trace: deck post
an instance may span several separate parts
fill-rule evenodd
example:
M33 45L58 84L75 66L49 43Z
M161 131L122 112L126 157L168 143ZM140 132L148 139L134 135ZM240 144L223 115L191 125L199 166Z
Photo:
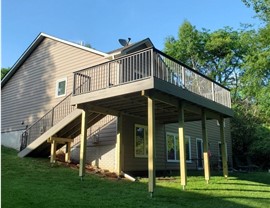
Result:
M220 126L220 134L221 144L222 160L223 174L226 179L228 176L228 166L227 162L226 147L225 137L224 126L224 120L223 116L220 116L219 122Z
M148 184L148 188L151 198L152 196L154 191L155 183L155 101L150 97L146 98L148 99L148 180L149 180Z
M56 152L57 144L55 140L52 140L51 145L51 154L50 161L51 163L55 163L56 157Z
M123 153L122 145L123 147L122 142L123 142L122 139L122 115L119 115L117 119L117 130L116 147L116 172L118 175L118 177L121 173L123 166L122 168L123 162L123 155L122 151Z
M181 184L183 188L184 191L187 184L187 176L186 163L186 159L185 142L184 125L184 108L182 103L180 101L178 108L178 125L179 143L179 147L180 165L180 170Z
M210 171L209 156L208 151L209 153L208 146L208 137L206 125L206 114L204 108L202 111L202 130L203 146L203 153L204 165L204 169L205 179L208 185L210 178Z
M85 174L85 169L86 155L87 137L87 121L88 113L86 109L82 109L81 124L81 135L80 152L80 158L79 175L82 179Z
M71 148L71 142L67 142L66 145L65 161L66 162L70 163Z

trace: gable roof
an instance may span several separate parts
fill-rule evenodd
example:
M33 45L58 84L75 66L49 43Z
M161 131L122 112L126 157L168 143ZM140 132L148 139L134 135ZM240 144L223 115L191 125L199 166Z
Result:
M86 51L90 52L106 57L109 55L107 54L102 52L94 49L79 45L79 44L74 43L61 39L49 35L44 33L40 33L25 51L16 62L9 71L6 76L5 76L1 82L1 87L5 87L4 86L8 81L16 72L19 68L25 61L30 55L38 46L45 38L49 38L56 41L72 46Z

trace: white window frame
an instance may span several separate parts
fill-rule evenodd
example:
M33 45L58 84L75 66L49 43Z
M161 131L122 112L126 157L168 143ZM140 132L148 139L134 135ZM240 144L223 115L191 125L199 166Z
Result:
M168 146L167 135L170 135L174 136L174 146L176 146L176 142L177 142L179 143L179 138L178 137L179 135L175 133L170 132L166 132L166 158L167 162L179 162L181 161L176 159L172 160L173 159L168 159L168 151L169 153ZM191 152L191 137L187 135L185 135L185 145L187 140L189 144L189 160L186 159L187 164L188 163L192 163ZM176 151L174 153L175 155L175 159L176 157ZM179 150L180 152L180 148L179 146ZM177 137L178 139L176 139Z
M57 98L66 96L67 88L67 77L64 78L60 79L59 78L56 82L55 95L56 99ZM65 81L65 93L61 95L58 95L59 85L60 82L62 82Z
M136 124L135 123L134 130L134 154L135 158L147 158L148 156L148 127L146 125ZM142 154L137 154L136 147L136 130L137 126L138 128L142 128L146 129L144 131L144 151L143 149L144 153Z

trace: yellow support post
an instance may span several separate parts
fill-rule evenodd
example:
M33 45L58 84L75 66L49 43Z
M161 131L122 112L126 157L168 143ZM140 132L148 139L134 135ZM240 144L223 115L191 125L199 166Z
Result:
M122 115L119 115L117 119L117 130L116 147L116 172L119 176L121 174L123 161L123 156L122 151L123 153L122 146L122 141L123 143L122 138Z
M208 146L208 137L206 125L206 115L205 110L202 110L202 129L203 145L203 153L204 165L204 169L205 179L208 185L210 178L210 165L209 161Z
M223 174L226 179L228 176L228 166L227 162L226 147L225 137L224 126L224 119L221 115L219 120L220 128L220 132L221 146L222 158Z
M67 142L66 145L65 161L66 162L70 163L70 159L71 149L71 142Z
M187 184L187 178L186 161L185 143L184 125L184 109L182 103L179 104L178 113L178 118L179 128L178 126L179 142L180 166L180 170L181 184L183 188L184 191Z
M81 122L81 135L80 152L80 161L79 176L82 178L85 174L85 167L86 155L87 137L87 114L88 114L87 110L83 109L82 111Z
M152 196L154 191L155 183L155 141L155 102L152 98L148 97L148 174L149 182L148 187L150 194L151 198Z
M50 161L51 163L55 163L56 157L56 152L57 144L55 140L52 140L51 147L51 156Z

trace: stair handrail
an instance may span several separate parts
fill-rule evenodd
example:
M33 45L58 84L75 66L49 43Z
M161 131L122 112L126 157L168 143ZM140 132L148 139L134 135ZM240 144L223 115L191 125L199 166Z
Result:
M52 127L74 110L76 109L76 106L74 106L70 105L70 101L67 100L72 97L72 93L70 93L63 99L41 117L28 127L27 128L22 134L21 137L21 144L20 151L24 149L29 143L34 141L37 137L33 139L31 139L31 129L33 129L39 122L40 124L42 120L48 120L49 118L50 122L46 121L46 123L48 124L44 125L45 121L43 123L42 128L39 126L40 127L39 132L40 130L39 134L35 134L41 136L44 132L45 134L46 129L42 129L44 128L48 127L46 126ZM64 107L69 106L67 107L71 109L65 109L66 114L65 112L57 121L55 118L56 117L58 112L56 111L55 111L61 104L65 103L66 100L68 103L58 110L59 111L63 110ZM50 115L51 113L51 117Z

